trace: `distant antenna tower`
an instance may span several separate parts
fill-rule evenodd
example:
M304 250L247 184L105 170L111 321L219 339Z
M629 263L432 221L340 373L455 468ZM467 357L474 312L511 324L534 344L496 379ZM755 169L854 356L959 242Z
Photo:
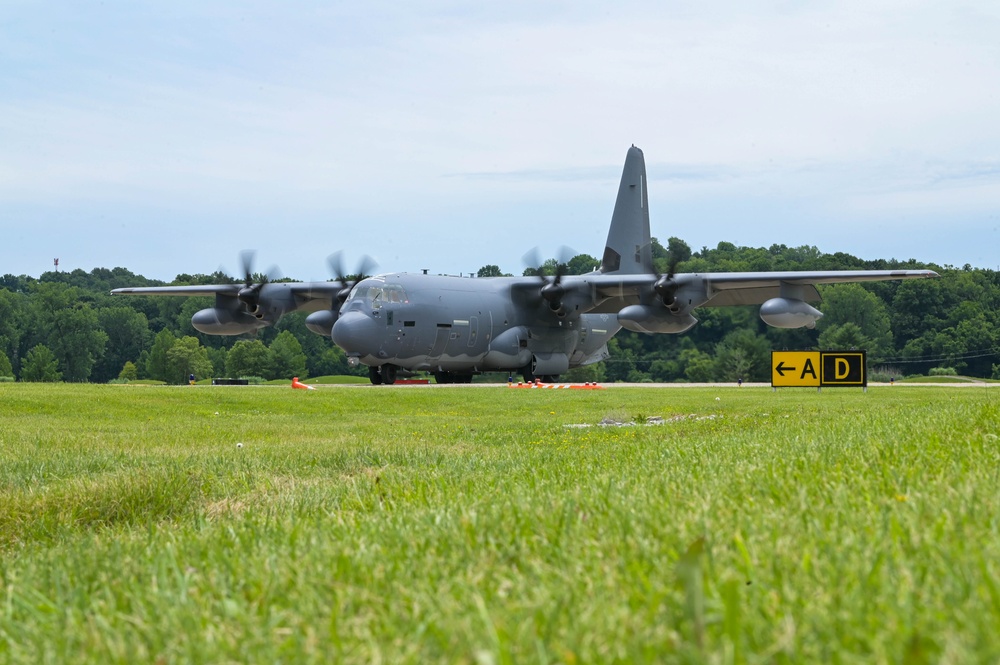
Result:
M54 262L55 270L57 273L59 269L59 258L54 258Z

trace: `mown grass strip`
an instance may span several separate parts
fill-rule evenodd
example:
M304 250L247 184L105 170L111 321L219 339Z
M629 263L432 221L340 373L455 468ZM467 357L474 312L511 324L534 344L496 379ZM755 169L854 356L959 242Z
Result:
M226 661L454 662L875 661L994 661L1000 654L998 474L1000 470L997 394L992 390L908 387L825 392L722 388L681 390L531 391L479 388L331 388L312 392L257 388L0 385L0 659L11 661ZM601 419L643 420L662 415L662 426L598 427Z

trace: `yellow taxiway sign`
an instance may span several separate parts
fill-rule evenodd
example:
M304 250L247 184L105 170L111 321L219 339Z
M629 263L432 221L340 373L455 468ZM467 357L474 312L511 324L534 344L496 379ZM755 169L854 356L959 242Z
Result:
M850 350L852 351L773 351L771 365L771 387L829 387L844 386L867 387L866 351Z

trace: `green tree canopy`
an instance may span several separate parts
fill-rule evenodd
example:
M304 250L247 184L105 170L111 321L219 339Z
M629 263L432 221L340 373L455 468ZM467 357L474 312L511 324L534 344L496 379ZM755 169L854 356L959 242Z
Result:
M100 308L97 312L98 322L108 338L107 348L101 360L96 363L90 379L95 382L106 382L115 377L126 361L136 361L143 349L148 347L152 337L146 315L126 306Z
M44 345L38 344L28 352L22 365L21 380L28 382L57 382L61 380L62 376L58 368L58 361L50 349Z
M202 346L197 338L190 336L186 336L176 340L166 354L166 364L170 383L181 384L189 381L189 376L193 374L197 381L211 376L213 372L213 367L208 355L206 348Z
M0 377L14 377L13 368L9 359L4 351L0 350Z
M875 346L859 325L852 322L846 322L828 327L821 334L819 338L819 348L824 349L842 350L849 349L871 349Z
M40 325L35 334L56 357L64 380L72 382L88 381L94 363L103 356L108 337L100 327L97 315L87 302L81 301L81 293L76 287L50 282L40 282L32 286L33 294L32 306L36 320Z
M129 381L132 381L138 379L138 368L132 361L126 361L117 378Z
M304 379L307 375L307 362L300 343L290 331L286 330L279 333L270 346L272 364L269 378L277 379L284 378L290 379L295 376Z
M600 261L592 256L585 254L579 254L570 259L566 265L566 274L573 275L583 275L591 272L600 265Z
M771 347L766 338L748 329L738 329L728 334L717 349L715 379L722 381L736 381L740 379L752 381L765 381L769 379Z
M362 365L352 369L348 364L346 355L342 349L332 344L321 352L318 358L314 361L310 362L309 369L309 375L314 377L332 375L361 375L362 372L367 373L367 368Z
M22 346L26 333L29 305L28 296L22 293L11 291L5 288L0 288L0 352L6 355L15 369L20 365L20 358L23 353Z
M713 358L710 354L694 349L688 349L681 352L681 361L684 368L684 375L689 381L697 383L705 383L710 382L714 379L715 363Z
M146 363L146 376L151 379L168 382L170 382L171 374L167 354L176 341L175 335L167 329L163 329L156 336L152 347L149 351Z
M270 377L272 363L270 350L258 339L253 340L240 340L229 350L226 361L227 374L232 378L257 376L258 377Z
M504 275L498 265L490 264L482 267L477 271L477 277L498 277Z
M668 239L667 254L668 263L671 259L679 263L690 260L692 256L692 251L689 245L684 241L676 237L671 237Z
M822 309L824 316L817 324L817 329L821 332L819 343L822 348L836 348L822 332L830 331L849 323L855 325L864 340L863 345L856 348L866 348L873 360L883 358L892 355L893 343L889 316L886 306L879 298L859 284L840 284L821 288L821 294L823 298Z

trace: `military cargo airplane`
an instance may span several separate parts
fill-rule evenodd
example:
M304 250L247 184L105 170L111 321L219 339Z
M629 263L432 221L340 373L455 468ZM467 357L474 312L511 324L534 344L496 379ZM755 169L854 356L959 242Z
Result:
M700 307L760 305L760 318L768 325L781 328L813 327L823 314L808 303L820 301L817 284L937 277L930 270L674 273L675 261L666 274L657 274L652 261L646 170L642 151L633 145L628 151L600 267L590 274L537 277L471 278L410 273L387 273L356 280L346 279L336 267L337 279L329 282L279 283L252 279L249 268L243 284L118 288L112 295L215 295L215 305L192 316L193 327L206 334L237 335L271 325L291 311L310 311L305 323L312 332L327 336L346 353L350 363L367 365L372 384L394 384L399 370L432 372L439 383L466 383L482 372L520 373L526 381L552 381L567 370L605 360L609 355L607 342L622 328L645 333L684 333L698 322L691 312Z

